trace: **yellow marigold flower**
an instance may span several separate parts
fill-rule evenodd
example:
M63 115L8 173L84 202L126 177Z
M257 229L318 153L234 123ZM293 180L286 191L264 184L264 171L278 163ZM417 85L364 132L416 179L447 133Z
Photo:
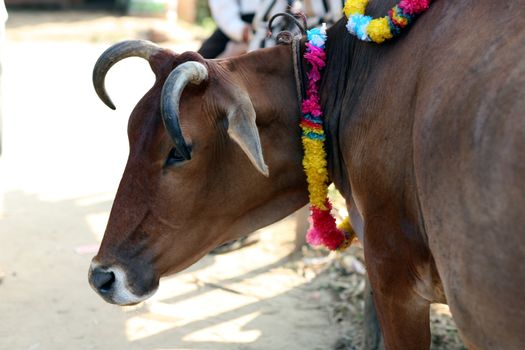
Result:
M307 175L308 188L309 188L310 203L319 209L326 210L325 202L327 194L327 187L328 177L326 155L324 148L323 142L318 140L313 140L306 137L302 137L305 154L303 160L303 166Z
M390 39L394 36L391 32L390 27L388 21L386 17L375 19L371 21L367 28L368 35L372 41L379 44L388 39Z
M341 230L345 232L345 240L340 246L337 251L343 251L347 249L357 237L355 232L352 227L351 224L349 217L348 216L344 218L344 220L336 227Z
M349 0L345 3L343 11L347 18L349 17L353 14L359 14L364 15L365 11L367 5L369 0Z
M324 130L322 129L316 129L308 127L302 127L302 130L305 132L309 132L314 133L320 135L324 135Z
M353 234L353 229L350 222L348 215L338 226L338 228L348 233L349 234Z

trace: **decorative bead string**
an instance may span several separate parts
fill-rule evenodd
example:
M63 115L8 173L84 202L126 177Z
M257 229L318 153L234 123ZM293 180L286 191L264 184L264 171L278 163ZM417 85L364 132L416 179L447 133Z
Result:
M402 0L396 5L390 9L387 16L375 19L364 14L369 0L348 0L345 4L343 11L348 19L346 27L350 34L354 35L359 39L363 41L372 41L379 44L398 35L414 21L417 16L428 9L432 0Z
M335 219L331 213L332 206L328 198L327 186L329 182L328 176L326 155L324 144L326 138L323 127L323 115L318 94L321 77L321 71L326 65L325 43L327 38L325 24L321 28L317 28L307 31L308 40L304 57L310 68L307 74L308 82L306 97L302 103L302 116L300 124L302 131L302 140L304 151L303 165L307 178L311 208L312 227L307 234L307 242L314 246L322 245L331 250L342 250L349 246L354 236L348 221L343 222L346 232L336 226Z

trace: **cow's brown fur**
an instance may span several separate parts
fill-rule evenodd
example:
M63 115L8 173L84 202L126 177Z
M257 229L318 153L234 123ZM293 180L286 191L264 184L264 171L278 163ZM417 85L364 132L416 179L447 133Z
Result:
M428 307L431 302L443 301L445 295L462 335L472 347L486 349L525 349L525 304L525 268L519 263L525 256L525 244L523 211L525 207L525 26L525 1L436 1L430 11L421 17L409 33L397 41L383 46L359 42L346 36L341 23L330 32L327 73L324 85L324 105L329 121L332 178L364 222L365 256L387 347L391 349L420 349L429 347ZM383 13L393 2L377 5L371 12ZM337 72L340 66L346 73Z
M342 21L329 30L328 61L321 93L327 121L330 175L351 206L355 227L362 228L367 266L387 349L424 349L430 347L429 303L447 301L466 343L481 349L525 349L525 268L522 262L525 257L525 59L525 2L483 0L437 1L402 38L381 46L359 42L347 34ZM181 100L181 127L193 150L193 159L180 166L162 168L171 144L160 122L159 93L167 74L180 62L202 58L162 52L155 57L151 65L158 77L155 85L134 110L130 120L130 156L97 260L106 264L117 263L128 268L134 290L140 295L155 287L160 276L182 270L218 244L279 219L306 203L305 181L302 172L298 112L289 47L282 46L223 61L204 61L211 77L203 86L186 88ZM248 91L257 113L257 122L271 178L262 177L226 134L225 107L235 99L228 92L231 83ZM371 14L383 14L395 1L371 2Z

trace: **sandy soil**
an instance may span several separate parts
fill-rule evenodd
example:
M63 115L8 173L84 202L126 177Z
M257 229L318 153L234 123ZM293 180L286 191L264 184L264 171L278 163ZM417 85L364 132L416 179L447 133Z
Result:
M129 59L117 65L108 76L107 87L118 109L113 113L96 98L91 86L91 70L99 54L110 44L122 39L144 38L152 28L170 30L174 39L164 45L180 51L197 49L203 31L187 26L175 26L158 20L111 16L105 13L55 12L14 12L8 24L9 40L4 88L4 153L0 163L0 185L4 195L0 205L0 269L5 273L0 283L0 350L80 349L330 349L345 334L346 342L339 348L352 349L359 344L360 322L362 318L362 276L355 268L349 255L327 257L307 250L306 257L291 259L287 256L293 251L296 220L291 218L261 231L261 242L245 249L221 256L209 256L185 272L163 280L159 292L149 301L133 308L122 308L106 304L89 288L87 281L87 268L101 238L113 198L127 155L126 123L131 109L154 81L147 63L139 59ZM446 308L441 306L439 322L445 325L438 330L452 335L453 340L434 344L434 349L459 349L457 334ZM341 262L348 264L341 280Z

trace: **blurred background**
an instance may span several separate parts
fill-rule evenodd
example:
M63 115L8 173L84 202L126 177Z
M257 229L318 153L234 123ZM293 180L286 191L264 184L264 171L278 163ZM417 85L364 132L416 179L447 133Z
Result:
M113 112L98 100L92 88L91 73L96 59L110 45L124 39L150 39L179 52L196 49L216 29L205 0L5 0L9 14L2 51L2 154L0 158L0 350L84 349L359 349L362 344L364 269L361 247L357 245L344 254L330 254L303 246L302 236L307 226L303 213L299 213L259 232L259 243L221 255L209 255L185 272L162 280L160 290L151 300L134 307L119 307L107 304L91 290L87 282L87 272L90 260L97 251L127 156L127 120L132 108L153 83L154 77L145 61L133 57L117 64L107 75L106 86L118 110ZM446 306L437 306L433 311L434 349L462 349L461 345Z

